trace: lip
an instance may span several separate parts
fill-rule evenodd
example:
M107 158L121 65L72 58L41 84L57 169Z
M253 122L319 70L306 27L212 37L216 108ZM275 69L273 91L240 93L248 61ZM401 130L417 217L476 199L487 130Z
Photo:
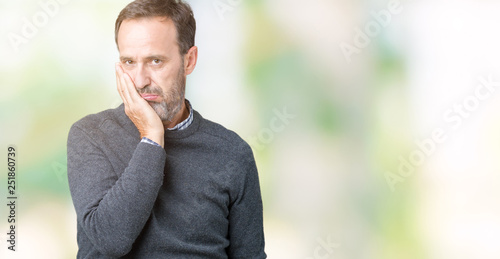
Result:
M157 99L158 97L158 95L150 94L141 94L141 97L146 100L149 101L153 101Z

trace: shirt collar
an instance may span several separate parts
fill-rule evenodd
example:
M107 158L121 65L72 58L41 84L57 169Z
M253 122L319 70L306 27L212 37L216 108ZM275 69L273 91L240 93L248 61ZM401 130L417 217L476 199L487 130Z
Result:
M190 103L187 99L185 99L187 106L189 110L189 114L188 118L178 124L172 128L167 128L167 130L172 131L178 131L183 130L190 126L192 124L193 120L193 111L192 107Z

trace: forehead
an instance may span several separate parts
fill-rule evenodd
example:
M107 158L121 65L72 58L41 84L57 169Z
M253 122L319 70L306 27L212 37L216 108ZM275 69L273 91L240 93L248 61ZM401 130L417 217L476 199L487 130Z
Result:
M120 55L135 56L141 56L141 54L167 54L171 52L178 51L177 36L175 25L171 19L164 17L155 17L151 18L145 18L124 20L119 29L117 41Z

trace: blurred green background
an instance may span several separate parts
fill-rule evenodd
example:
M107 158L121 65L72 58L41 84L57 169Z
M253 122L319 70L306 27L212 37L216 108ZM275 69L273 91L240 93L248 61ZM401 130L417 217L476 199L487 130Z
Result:
M235 131L252 145L259 170L264 206L266 249L269 258L421 259L500 258L500 204L499 147L500 69L499 1L459 1L295 0L243 1L229 0L191 1L198 26L196 44L200 49L196 71L188 77L186 96L202 115ZM39 0L0 1L0 150L3 172L0 176L1 201L7 202L7 146L17 147L18 163L17 252L7 251L7 206L0 208L0 258L76 258L76 217L69 193L66 170L66 140L70 125L85 115L118 106L121 100L115 89L114 63L119 59L114 40L114 22L119 12L129 1L91 0ZM279 112L290 113L288 121L280 119Z

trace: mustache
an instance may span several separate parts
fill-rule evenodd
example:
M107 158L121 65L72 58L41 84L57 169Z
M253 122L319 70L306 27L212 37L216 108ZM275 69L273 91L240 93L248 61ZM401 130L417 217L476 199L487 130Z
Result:
M139 89L137 89L137 92L140 94L148 94L163 95L163 91L160 87L146 86L146 87Z

